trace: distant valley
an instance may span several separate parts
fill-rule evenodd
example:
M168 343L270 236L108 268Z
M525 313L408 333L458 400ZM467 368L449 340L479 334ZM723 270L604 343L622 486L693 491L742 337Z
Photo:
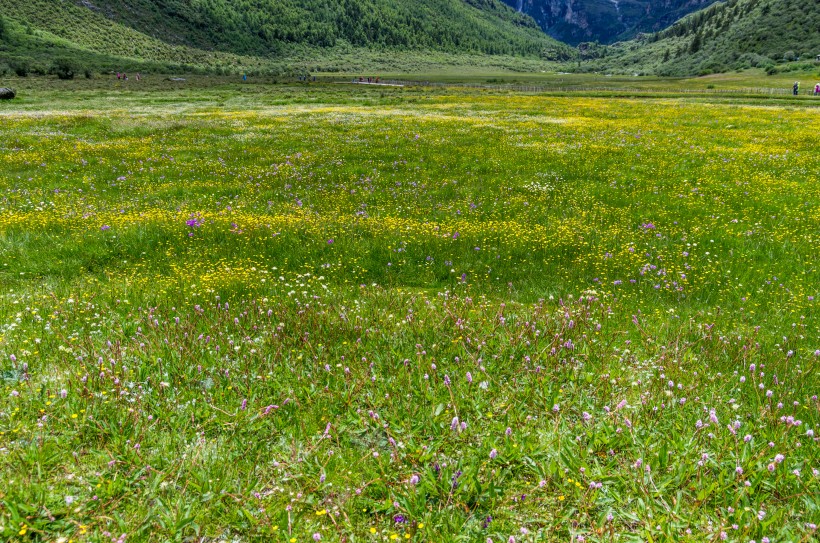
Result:
M685 15L713 4L717 0L503 0L509 5L518 11L532 17L546 33L558 40L574 45L584 42L597 42L606 44L630 38L641 32L654 32L667 27Z

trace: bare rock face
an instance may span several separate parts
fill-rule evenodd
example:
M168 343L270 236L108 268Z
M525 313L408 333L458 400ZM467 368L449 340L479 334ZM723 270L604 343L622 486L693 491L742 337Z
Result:
M584 42L612 43L619 40L631 38L641 32L654 32L667 27L686 14L709 6L717 0L501 0L518 11L531 16L547 34L561 41L574 45Z
M16 95L16 93L13 89L7 88L0 88L0 100L7 100L14 99Z

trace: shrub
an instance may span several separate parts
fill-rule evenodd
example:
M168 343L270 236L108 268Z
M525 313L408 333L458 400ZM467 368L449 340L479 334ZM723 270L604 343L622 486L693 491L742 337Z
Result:
M813 63L806 62L798 63L796 62L784 65L779 68L779 72L782 73L809 71L813 68Z
M745 53L739 57L739 63L743 64L747 64L753 67L761 67L765 68L772 64L771 60L767 57L754 53Z
M60 80L69 80L73 79L77 70L72 61L64 58L62 59L57 59L52 67L52 71Z
M714 73L722 73L728 71L727 66L717 61L711 61L702 64L699 69L699 76L708 75Z
M26 61L22 60L17 60L10 63L10 66L14 72L18 77L28 77L30 70L30 66Z

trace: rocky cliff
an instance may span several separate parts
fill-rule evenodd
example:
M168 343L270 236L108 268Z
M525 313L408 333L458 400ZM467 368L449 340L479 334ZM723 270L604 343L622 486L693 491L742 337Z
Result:
M503 0L510 6L533 17L548 34L559 40L575 45L581 42L594 41L609 43L630 38L641 32L652 32L660 30L670 25L685 15L708 6L717 0Z

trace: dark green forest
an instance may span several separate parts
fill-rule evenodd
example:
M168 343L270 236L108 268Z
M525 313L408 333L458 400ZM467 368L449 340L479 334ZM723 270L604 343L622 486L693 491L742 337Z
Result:
M516 12L498 0L109 0L78 1L26 0L0 0L0 9L10 29L0 45L0 65L27 62L33 66L41 66L56 53L99 68L136 61L186 69L198 68L233 72L258 69L293 58L300 62L315 59L326 65L335 57L401 52L483 56L503 56L544 60L560 60L573 57L573 49L544 35L530 17Z
M716 73L749 68L762 68L771 73L811 68L820 52L820 2L800 0L727 0L685 17L668 28L653 34L644 35L635 40L618 44L608 49L606 57L592 64L598 69L631 69L663 75L687 75Z
M541 53L546 41L533 20L516 12L496 0L235 0L229 2L225 0L131 0L126 3L116 0L98 0L97 7L112 19L144 33L173 42L201 47L213 47L244 54L263 54L280 52L282 44L304 44L321 47L333 47L342 42L356 46L372 46L435 49L500 54L532 55Z

